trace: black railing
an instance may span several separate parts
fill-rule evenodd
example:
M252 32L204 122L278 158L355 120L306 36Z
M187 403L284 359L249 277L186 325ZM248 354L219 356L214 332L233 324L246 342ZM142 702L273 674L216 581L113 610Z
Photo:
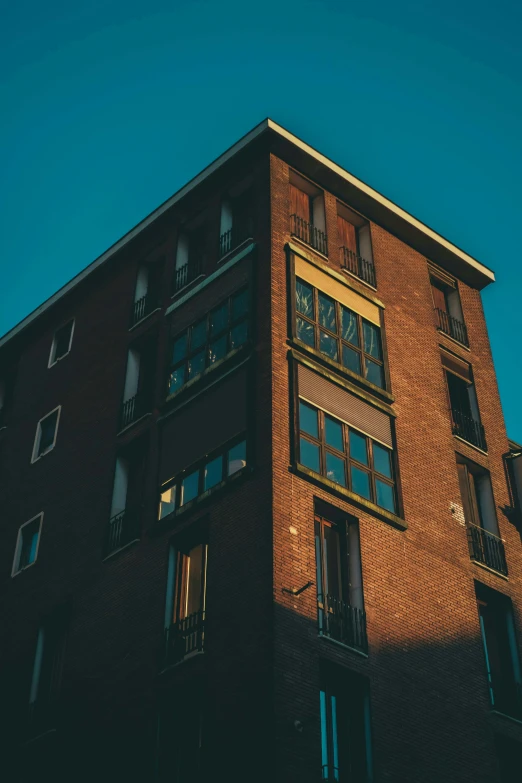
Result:
M120 430L125 428L138 419L145 413L144 395L138 392L136 395L123 402L121 410L120 423Z
M375 269L373 261L369 261L358 255L346 247L340 247L340 259L342 268L361 279L372 286L376 288L376 280Z
M171 665L179 662L185 658L190 653L203 650L204 642L205 611L201 610L190 615L172 624L165 632L165 665Z
M470 555L471 559L485 565L501 574L507 576L508 572L503 541L499 537L480 527L475 525L468 525L468 540Z
M366 652L368 650L365 612L330 595L326 595L323 602L321 595L318 600L319 612L319 629L320 633L353 648Z
M112 517L109 521L107 529L104 550L105 556L123 547L133 541L139 538L140 533L139 524L139 515L136 510L125 510Z
M482 424L476 421L471 417L456 409L452 409L452 428L453 434L487 452L487 446L484 428Z
M202 274L203 264L201 258L196 261L190 261L175 271L174 288L174 292L177 292L192 282Z
M152 312L156 306L156 300L149 291L143 297L134 302L131 319L131 325L132 327Z
M219 242L219 257L221 258L228 253L229 253L233 246L233 237L232 228L221 234Z
M463 322L444 311L438 308L435 308L438 324L438 329L451 337L465 346L469 346L466 326Z
M327 235L321 230L317 228L311 223L307 221L295 214L291 215L291 233L304 242L320 252L324 255L328 255Z

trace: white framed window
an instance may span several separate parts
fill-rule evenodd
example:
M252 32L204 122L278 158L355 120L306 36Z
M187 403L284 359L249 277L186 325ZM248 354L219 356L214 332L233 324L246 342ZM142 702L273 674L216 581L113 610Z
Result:
M62 326L55 332L49 357L48 367L51 367L70 352L73 336L75 321L73 318L72 320Z
M42 456L52 450L55 446L61 409L60 405L49 413L38 422L34 443L31 462L34 462Z
M43 519L43 512L40 513L25 523L19 528L12 570L12 577L34 564L37 558Z

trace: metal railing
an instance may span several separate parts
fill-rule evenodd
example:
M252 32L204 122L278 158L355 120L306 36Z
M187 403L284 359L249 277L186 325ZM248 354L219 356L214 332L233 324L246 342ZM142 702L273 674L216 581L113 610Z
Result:
M348 248L344 246L340 248L340 257L341 267L364 281L374 287L376 287L376 280L375 269L373 261L369 261L358 255Z
M221 234L219 242L219 257L221 258L228 253L232 249L233 245L233 239L232 228Z
M503 541L499 537L476 525L469 524L468 529L468 538L469 550L471 559L485 565L501 574L507 576L508 572Z
M105 556L121 548L132 541L138 539L140 534L139 523L139 516L136 510L125 510L112 517L109 521L106 533L104 552Z
M190 653L197 651L202 651L204 646L204 637L205 615L204 610L200 610L172 624L165 632L165 665L171 665L179 662Z
M466 326L463 322L444 311L438 308L435 308L435 312L437 316L438 329L451 337L465 346L469 346Z
M143 319L153 311L156 305L156 301L149 291L143 296L134 302L131 319L131 326L133 326Z
M198 259L197 261L190 261L175 271L174 286L174 292L177 292L192 282L202 274L203 266L202 260Z
M318 597L319 617L319 629L320 633L353 648L366 652L368 648L366 628L366 617L364 611L344 602L340 599L326 594L323 601L322 595Z
M487 452L487 446L484 428L482 424L476 421L471 417L456 409L452 409L452 428L453 434Z
M133 422L139 419L146 411L145 401L143 393L139 392L134 395L134 396L123 402L121 410L120 421L120 430L128 426Z
M320 252L324 255L328 256L328 247L326 234L311 223L307 221L295 214L291 214L291 233L304 242Z

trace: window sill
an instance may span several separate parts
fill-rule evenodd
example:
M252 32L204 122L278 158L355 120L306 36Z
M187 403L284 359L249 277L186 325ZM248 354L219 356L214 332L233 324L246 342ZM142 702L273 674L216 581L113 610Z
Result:
M291 241L298 243L299 246L304 248L309 251L311 251L315 254L320 258L328 263L330 262L328 256L318 250L294 234L291 233Z
M506 581L509 581L508 576L503 574L492 568L478 561L473 558L470 558L470 562L479 567L485 570Z
M470 353L471 351L470 347L466 345L455 338L452 337L438 327L435 327L439 335L443 335L445 339L449 340L453 344Z
M221 359L206 368L197 376L189 380L181 387L177 390L171 393L166 397L165 402L169 403L189 390L205 378L212 372L221 367L245 350L251 345L251 341L247 339L247 342L235 349L234 349Z
M23 744L26 746L41 740L45 737L52 734L56 734L56 728L50 728L26 739Z
M11 574L11 578L13 578L20 574L21 574L28 570L28 569L36 564L37 560L35 559L33 562L16 571Z
M491 715L495 715L504 718L513 722L519 725L522 725L522 719L518 718L516 718L506 713L502 712L498 710L493 709L489 711Z
M365 511L398 529L405 530L409 527L404 520L396 515L380 507L334 482L298 463L289 469L300 477L305 478L335 494L341 498L353 503Z
M370 656L368 654L360 650L361 649L354 648L328 636L319 632L317 637L326 641L340 647L345 650L352 652L366 659Z
M105 562L111 559L120 553L131 547L135 544L140 542L141 538L136 538L123 546L116 549L111 552L102 559L102 562Z
M70 352L70 348L66 353L59 357L55 359L52 363L48 364L48 369L49 369L55 366L69 355L71 351Z
M188 661L204 655L204 650L194 650L194 651L184 656L181 660L163 667L159 672L159 676L161 676L174 669L175 669L184 664Z
M145 419L151 416L151 412L149 412L144 414L138 418L134 420L124 427L117 432L117 437L118 437Z
M36 457L31 459L31 464L34 464L54 451L54 443L53 446L49 448L45 451Z
M248 237L242 241L237 245L220 258L218 259L217 263L218 267L228 261L235 256L235 254L240 252L243 248L249 245L254 243L253 237Z
M130 332L134 330L148 319L152 317L157 312L161 311L161 307L158 306L149 313L141 318L141 319L131 326L128 331Z
M373 292L377 293L377 288L357 275L351 272L347 269L341 266L341 271L345 274L351 279L369 288Z
M179 296L185 293L187 293L190 288L193 287L207 276L201 272L199 275L179 289L172 294L171 299L175 300Z
M487 457L488 456L488 452L473 444L461 437L453 433L453 437L457 440L478 452L479 453Z

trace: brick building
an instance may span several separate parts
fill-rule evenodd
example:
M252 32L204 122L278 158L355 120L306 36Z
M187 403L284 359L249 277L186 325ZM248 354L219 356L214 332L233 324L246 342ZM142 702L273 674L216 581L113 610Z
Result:
M357 783L518 782L522 761L522 681L520 665L522 447L507 440L480 295L495 278L490 270L272 121L267 119L0 340L0 528L2 757L6 781L145 781L185 783L214 779Z

